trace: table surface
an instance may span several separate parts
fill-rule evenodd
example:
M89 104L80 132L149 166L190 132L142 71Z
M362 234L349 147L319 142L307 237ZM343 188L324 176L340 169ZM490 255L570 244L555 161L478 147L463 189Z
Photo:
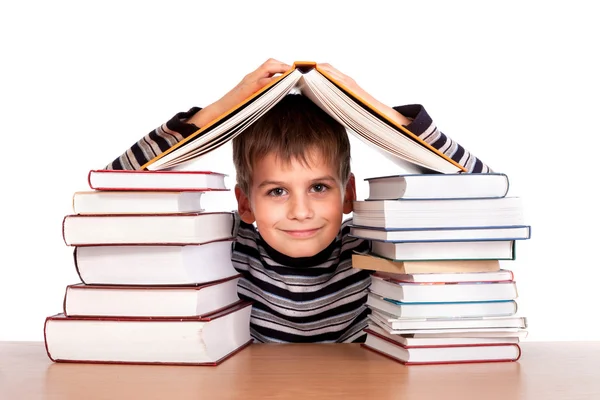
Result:
M534 400L600 399L600 341L594 342L522 342L522 358L517 362L450 365L412 366L408 367L354 344L253 344L217 367L54 363L48 358L42 342L0 342L0 400L69 399L269 399L280 398L303 399L314 398L377 399L398 398L439 399Z

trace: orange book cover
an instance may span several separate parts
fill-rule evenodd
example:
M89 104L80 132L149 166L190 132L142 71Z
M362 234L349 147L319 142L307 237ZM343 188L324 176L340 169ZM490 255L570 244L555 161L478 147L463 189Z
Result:
M295 61L292 68L246 99L239 104L218 117L206 125L190 135L159 155L155 157L142 166L142 169L146 169L160 159L189 142L203 133L211 129L221 121L240 110L261 96L287 76L298 69L303 74L315 68L322 75L345 93L372 113L395 128L403 134L448 162L461 171L465 172L467 170L455 161L423 140L403 126L396 123L386 116L378 109L350 90L340 82L321 69L317 63L313 61Z

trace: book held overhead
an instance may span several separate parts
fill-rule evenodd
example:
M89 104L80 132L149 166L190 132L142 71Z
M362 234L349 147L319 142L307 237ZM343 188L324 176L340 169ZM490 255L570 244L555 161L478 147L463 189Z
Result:
M419 172L426 171L435 171L443 173L455 173L465 171L462 166L411 132L407 128L392 121L373 105L369 104L319 67L315 62L295 62L290 70L240 104L152 159L142 167L149 170L166 170L176 168L219 147L242 133L244 129L263 115L288 93L297 89L344 126L366 144L378 150L383 155L409 171Z

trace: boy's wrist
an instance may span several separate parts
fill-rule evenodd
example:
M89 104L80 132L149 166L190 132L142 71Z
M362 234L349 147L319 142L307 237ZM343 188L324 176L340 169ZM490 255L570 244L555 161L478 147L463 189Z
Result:
M218 102L209 105L200 110L193 115L187 122L196 126L200 128L206 125L224 113L226 110L219 106Z

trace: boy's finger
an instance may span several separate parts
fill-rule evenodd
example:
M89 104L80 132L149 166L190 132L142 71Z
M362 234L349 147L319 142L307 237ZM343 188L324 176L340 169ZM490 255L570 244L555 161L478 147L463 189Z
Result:
M278 73L282 73L285 72L291 68L292 67L284 63L271 63L266 65L265 66L264 72L265 72L271 75Z

